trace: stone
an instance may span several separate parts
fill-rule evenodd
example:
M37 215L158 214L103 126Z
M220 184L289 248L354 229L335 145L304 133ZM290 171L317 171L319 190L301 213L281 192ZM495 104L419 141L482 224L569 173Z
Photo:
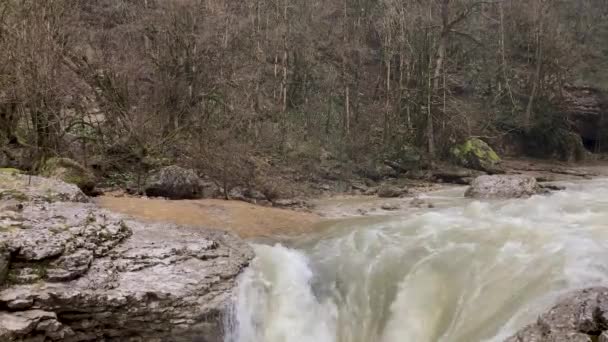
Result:
M95 177L91 171L74 160L67 158L56 158L49 158L44 164L41 169L40 175L44 177L56 179L78 186L84 193L89 194L93 193L95 186Z
M46 178L42 177L19 174L0 173L0 201L35 202L44 202L48 203L55 202L88 202L91 200L75 185L66 183L60 180Z
M410 206L414 208L420 208L418 209L425 208L434 208L434 205L426 200L418 197L416 197L410 202Z
M381 198L395 198L404 196L408 194L408 190L400 187L388 185L382 185L378 190L377 195Z
M401 207L399 204L395 203L385 203L381 205L381 209L387 211L396 211L402 208Z
M539 184L540 188L544 190L551 191L565 191L566 189L566 187L562 185L552 184Z
M90 203L38 201L33 195L20 211L13 212L11 217L22 225L13 229L0 229L0 240L4 246L0 255L0 267L9 268L0 291L0 341L171 341L182 342L200 340L219 342L223 340L223 316L229 310L237 277L253 258L253 252L246 243L229 233L164 224L141 223L124 216L103 210ZM26 195L38 194L41 189L26 189ZM0 192L6 190L0 181ZM35 184L48 185L42 181Z
M161 169L149 176L145 186L145 195L153 197L163 197L174 200L185 199L195 199L202 198L204 194L204 189L201 180L194 170L186 169L173 165Z
M465 193L465 197L481 199L490 199L525 198L539 193L541 190L534 177L522 175L497 175L487 176L479 176L473 181Z
M291 198L293 199L277 199L271 202L274 207L282 208L295 209L310 208L311 204L305 200L296 198Z
M483 140L476 138L470 138L462 144L458 145L451 149L451 154L455 162L461 166L472 169L492 173L501 173L499 166L501 160L497 153L485 142Z
M597 287L576 291L569 294L548 311L540 316L536 322L522 329L513 336L509 338L504 342L579 342L606 341L608 327L606 324L608 316L608 287Z
M450 166L443 166L434 171L433 172L433 176L436 180L448 183L463 185L470 185L473 180L477 177L485 174L484 172L460 167Z

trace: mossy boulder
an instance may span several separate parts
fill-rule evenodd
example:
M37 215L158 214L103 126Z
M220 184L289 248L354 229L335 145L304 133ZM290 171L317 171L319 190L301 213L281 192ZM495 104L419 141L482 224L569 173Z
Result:
M502 159L498 155L487 143L480 139L476 138L471 138L462 144L454 147L451 151L452 156L457 164L471 169L483 171L491 173L497 173L500 169L499 165Z
M564 161L569 162L581 161L585 159L588 153L584 146L581 136L576 133L572 132L565 132L561 134L561 139L559 142L559 155L560 159Z
M68 158L49 158L44 164L40 172L42 176L62 180L62 181L76 185L86 194L92 194L95 187L95 178L91 171L75 161Z

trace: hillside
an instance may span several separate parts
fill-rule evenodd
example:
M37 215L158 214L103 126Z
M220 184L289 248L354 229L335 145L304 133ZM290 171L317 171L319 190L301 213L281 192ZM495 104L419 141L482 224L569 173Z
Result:
M608 20L608 3L601 0L571 1L509 0L492 2L473 0L342 0L320 1L139 0L53 1L13 0L0 3L0 167L15 167L37 172L49 157L69 157L90 168L109 185L138 186L149 171L171 163L191 168L228 187L252 184L259 188L280 188L282 183L320 182L356 174L382 178L387 159L401 171L430 168L438 162L451 159L450 150L470 137L480 137L500 153L572 160L582 158L581 145L594 152L602 152L606 135L604 128L608 86Z

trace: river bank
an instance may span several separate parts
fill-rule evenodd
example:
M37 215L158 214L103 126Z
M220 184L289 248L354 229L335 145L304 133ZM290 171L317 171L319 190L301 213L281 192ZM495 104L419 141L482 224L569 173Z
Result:
M167 222L182 225L230 231L245 239L258 238L287 238L312 233L326 226L324 221L364 216L401 215L411 211L444 207L452 201L445 201L445 193L464 191L464 186L435 181L394 178L374 185L375 191L369 191L367 195L359 189L353 189L347 192L331 190L304 198L298 198L296 202L306 204L293 208L279 208L249 203L243 200L230 200L210 199L174 201L136 196L126 196L122 193L117 196L110 195L100 197L95 200L101 207L149 222ZM519 174L532 176L544 183L584 180L596 177L608 177L608 161L595 161L575 165L553 161L529 159L508 159L503 162L503 168L507 174ZM377 192L381 187L395 188L403 193L392 198L380 197Z

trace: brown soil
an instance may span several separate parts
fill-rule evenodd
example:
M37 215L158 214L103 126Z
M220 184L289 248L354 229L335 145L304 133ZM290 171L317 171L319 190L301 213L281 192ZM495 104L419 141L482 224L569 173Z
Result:
M244 238L271 236L290 236L302 234L315 230L315 225L321 218L314 214L289 210L257 206L245 202L218 200L213 199L173 201L158 199L152 199L132 197L98 197L97 202L100 206L115 212L123 213L144 221L163 222L169 222L184 225L231 231Z

